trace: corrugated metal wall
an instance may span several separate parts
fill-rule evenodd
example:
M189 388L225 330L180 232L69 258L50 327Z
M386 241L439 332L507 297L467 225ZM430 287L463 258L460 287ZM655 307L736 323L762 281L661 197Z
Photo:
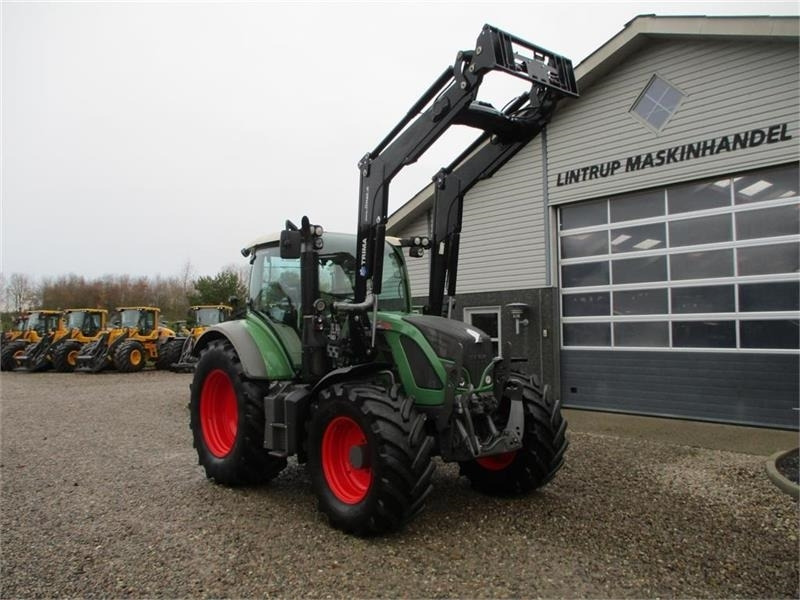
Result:
M652 40L641 52L627 59L603 79L584 92L579 100L563 105L548 128L548 170L550 203L555 204L612 194L795 160L798 155L798 118L800 111L797 44L783 42L673 40ZM788 122L788 132L794 140L732 151L643 170L624 172L626 157L770 126ZM674 116L658 135L627 112L655 73L687 94ZM614 176L558 186L558 176L566 171L619 159L624 165Z

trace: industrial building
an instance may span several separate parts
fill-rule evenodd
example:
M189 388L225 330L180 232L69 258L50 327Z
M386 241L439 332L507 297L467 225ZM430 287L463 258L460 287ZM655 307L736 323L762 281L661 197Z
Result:
M492 176L478 183L465 197L455 315L491 334L499 351L521 360L571 407L797 429L800 368L800 196L798 192L800 73L797 17L663 17L639 16L575 68L581 98L563 100L548 127ZM433 191L428 187L390 216L388 233L399 236L430 234ZM408 260L415 300L423 304L428 284L427 260Z

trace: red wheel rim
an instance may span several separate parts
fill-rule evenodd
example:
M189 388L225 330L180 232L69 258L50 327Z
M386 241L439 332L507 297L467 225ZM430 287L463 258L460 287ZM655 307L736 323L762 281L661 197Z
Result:
M517 451L512 451L505 453L479 458L475 460L479 465L485 469L493 471L499 471L504 469L511 465L515 458Z
M365 498L372 481L372 469L368 466L357 468L351 463L350 453L352 446L364 446L368 443L366 437L360 426L352 418L344 416L338 416L329 423L323 435L321 453L321 461L324 474L330 489L339 500L347 504L356 504Z
M220 369L215 369L209 373L203 384L200 397L200 419L201 429L206 446L213 455L220 458L225 457L231 450L234 444L237 432L238 420L237 396L231 380L227 373Z

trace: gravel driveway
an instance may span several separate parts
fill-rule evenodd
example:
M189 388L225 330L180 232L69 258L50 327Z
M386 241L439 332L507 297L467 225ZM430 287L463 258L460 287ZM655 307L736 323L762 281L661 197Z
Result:
M573 433L564 469L544 490L527 497L503 500L475 494L452 465L439 464L427 510L400 533L373 540L354 539L329 528L318 513L305 469L293 463L270 486L234 490L209 483L197 463L187 424L188 375L158 372L133 374L2 374L1 447L1 597L455 597L798 597L798 506L766 479L762 457L586 433Z

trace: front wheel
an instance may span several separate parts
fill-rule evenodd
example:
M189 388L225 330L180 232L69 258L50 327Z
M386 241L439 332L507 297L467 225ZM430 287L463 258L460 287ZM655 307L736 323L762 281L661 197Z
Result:
M200 465L204 467L207 477L221 484L238 485L261 483L271 480L286 466L286 459L272 456L264 446L265 421L263 399L265 388L246 379L238 355L230 343L224 340L214 340L203 352L197 365L191 387L190 414L190 425Z
M18 366L16 358L23 355L25 349L28 344L23 341L16 341L6 344L4 344L0 353L0 370L5 371L12 371Z
M461 473L469 479L473 488L488 494L503 495L529 492L544 485L552 479L563 463L563 457L568 445L565 432L567 423L562 417L559 403L553 403L547 385L542 392L525 379L512 377L507 385L522 387L522 398L524 409L524 420L523 447L519 450L460 463Z
M80 352L81 346L80 342L69 341L58 345L54 351L52 360L54 368L58 372L70 372L74 371L77 364L77 358Z
M412 400L392 389L388 391L379 386L367 384L341 384L322 390L309 427L309 468L320 509L328 518L333 527L362 536L382 533L399 528L422 509L424 501L431 489L430 480L435 467L431 460L433 440L425 431L425 417L414 409Z
M141 371L145 367L147 354L143 344L136 340L129 340L122 342L114 354L114 364L118 371L126 373Z

